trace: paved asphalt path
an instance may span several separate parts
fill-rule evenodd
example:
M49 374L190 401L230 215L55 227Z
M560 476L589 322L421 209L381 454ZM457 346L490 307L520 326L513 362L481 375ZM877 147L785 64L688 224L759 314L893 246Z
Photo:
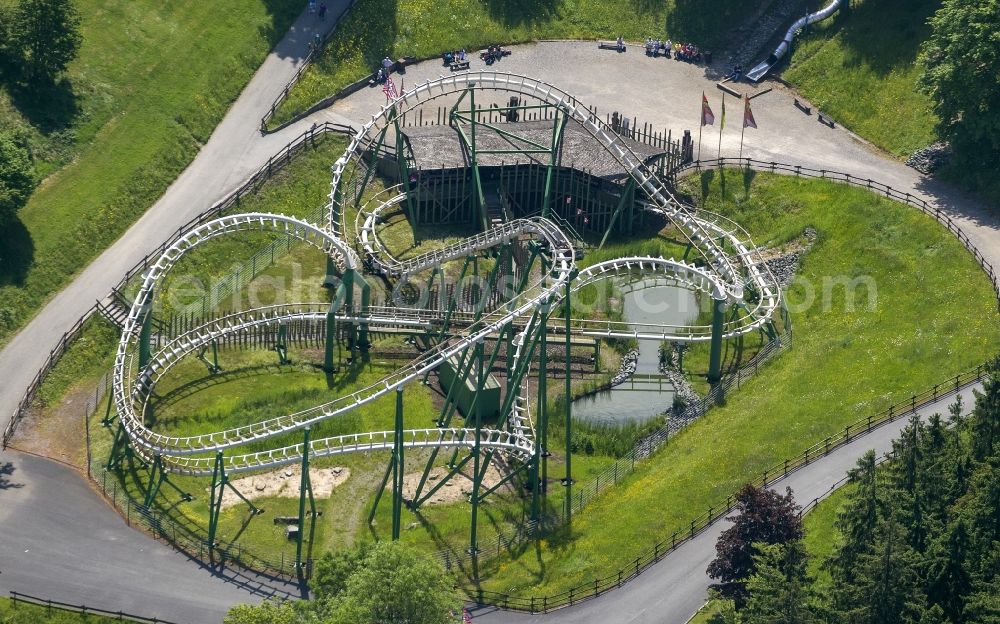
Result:
M0 465L10 462L14 471L0 482L0 592L14 590L111 609L198 623L216 621L230 604L259 600L263 595L295 589L231 575L218 577L131 528L89 490L80 476L66 467L9 451L0 456ZM95 300L103 299L122 274L186 221L206 209L263 164L272 154L316 121L363 122L384 99L379 89L366 89L281 131L261 136L258 119L302 61L317 21L304 14L270 55L193 162L144 216L36 316L0 353L0 421L13 412L23 390L58 339ZM535 76L561 87L605 113L629 103L623 113L677 134L696 125L701 92L709 92L718 120L720 94L704 68L662 59L649 59L633 48L625 54L597 51L593 43L540 43L520 46L495 69ZM981 203L885 157L846 130L826 128L792 107L792 94L777 84L774 91L753 102L760 131L748 130L744 156L841 171L877 179L939 205L961 225L993 265L1000 267L1000 223ZM475 619L490 622L684 622L705 598L704 571L723 523L719 523L620 590L545 617L482 610ZM811 500L837 481L867 448L886 450L903 423L897 421L786 478L800 500ZM729 127L722 141L722 155L737 155L741 109L735 99L729 98ZM410 68L403 79L408 86L443 73L439 63L432 61ZM701 155L714 158L719 141L715 127L707 129ZM331 2L332 15L347 1Z
M710 580L705 571L715 554L715 545L719 536L731 523L719 521L622 587L596 598L546 614L533 615L503 611L492 607L479 608L472 611L475 622L486 624L685 624L706 600ZM832 452L825 457L773 483L771 488L782 491L789 486L800 505L824 497L865 452L873 448L880 455L891 450L892 444L908 421L912 412ZM925 419L934 413L947 414L947 409L956 396L952 394L918 410L918 414ZM960 390L967 412L972 408L972 388L981 389L981 383Z
M294 74L308 51L308 44L317 28L330 29L334 20L320 22L316 16L304 12L270 54L193 161L164 194L125 234L81 272L72 283L54 297L0 352L0 421L5 427L9 415L14 412L23 392L58 340L96 301L104 299L123 274L159 245L170 233L209 208L266 163L269 158L308 127L306 122L288 127L280 132L262 136L259 130L261 117ZM329 1L330 15L337 15L348 0Z
M218 624L232 604L257 601L266 596L300 596L299 588L235 569L211 570L129 526L90 486L77 471L52 461L17 452L0 451L0 591L16 591L69 603L164 619L179 624Z

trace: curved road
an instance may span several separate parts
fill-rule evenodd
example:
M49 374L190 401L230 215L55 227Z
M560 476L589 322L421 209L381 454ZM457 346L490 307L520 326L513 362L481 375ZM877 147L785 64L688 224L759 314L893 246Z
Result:
M10 451L0 454L0 494L0 593L13 590L110 609L195 623L218 622L232 603L259 600L263 595L296 593L297 588L228 572L216 576L142 534L131 530L113 510L97 499L77 472L55 463ZM364 121L385 98L377 88L362 91L276 133L262 136L258 130L259 118L301 62L316 19L304 14L270 55L194 161L141 219L61 292L0 352L0 421L12 413L24 389L56 341L95 300L104 298L121 274L161 242L164 236L210 206L314 121ZM627 55L596 51L593 43L540 43L520 46L497 69L528 74L553 83L606 113L628 101L624 114L679 132L696 124L701 91L708 93L718 116L719 92L702 67L647 57L633 48ZM887 158L844 129L829 129L792 107L792 94L777 84L774 91L753 102L760 131L748 131L744 156L842 171L879 180L938 205L960 225L994 266L1000 267L1000 221L977 201ZM718 523L622 589L548 616L532 616L482 609L475 618L487 622L684 622L703 601L707 582L703 571L714 551L714 540L726 523ZM799 500L810 500L828 489L867 449L886 450L904 422L898 421L841 448L776 485L792 487ZM722 140L722 155L735 155L738 147L739 105L730 97L730 129ZM432 60L408 69L406 83L438 76L443 68ZM709 127L703 148L704 157L714 157L719 135ZM922 411L944 411L946 400ZM344 1L330 3L334 15Z

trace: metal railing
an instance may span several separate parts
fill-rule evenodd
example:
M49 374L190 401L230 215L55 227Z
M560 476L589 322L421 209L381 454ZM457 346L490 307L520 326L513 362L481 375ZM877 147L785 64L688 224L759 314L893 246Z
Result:
M633 579L668 554L695 537L733 510L736 495L729 495L724 504L710 506L706 512L691 520L685 529L675 531L668 537L653 544L651 548L615 572L552 595L523 597L480 590L475 597L480 604L497 606L505 609L541 613L568 606L584 600L596 597ZM909 401L892 405L888 409L846 426L842 433L830 436L806 449L801 455L788 459L764 471L760 477L750 482L754 486L765 487L883 425L915 413L917 409L951 395L982 380L987 374L986 364L949 379L911 397ZM814 507L818 501L808 503Z
M354 129L343 125L324 122L308 129L293 139L274 155L242 184L207 210L196 216L180 227L151 252L126 272L113 290L119 292L124 292L129 281L140 275L172 245L191 229L224 215L231 209L239 205L243 197L257 190L261 185L286 166L299 154L309 147L313 147L329 133L351 135L355 133Z
M163 252L168 247L184 235L190 229L222 215L240 203L241 199L258 188L276 173L281 170L305 149L324 139L327 133L353 134L353 129L339 124L323 123L308 129L283 147L241 185L206 211L195 217L182 226L157 248L126 272L112 292L121 296L130 280L142 274ZM8 446L18 423L30 409L41 384L52 368L61 357L70 343L78 337L84 324L98 309L94 306L86 311L82 317L59 340L25 391L20 402L5 427L2 436L2 449ZM243 286L248 279L245 275L242 279L238 277L227 287L236 288ZM316 213L322 215L322 207ZM269 249L259 253L275 251ZM275 246L284 241L276 241Z
M67 349L70 344L79 336L85 323L97 310L97 306L92 306L68 331L64 333L55 346L50 352L42 366L27 387L17 407L11 416L3 432L2 439L2 448L6 449L16 429L17 425L31 408L40 387L45 378Z
M354 7L358 0L352 0L333 20L335 25L324 35L321 46L312 48L295 73L272 103L268 110L262 117L260 121L260 129L262 133L267 132L267 124L273 117L277 110L287 97L292 89L322 50L329 39L340 28L340 22L350 9Z
M37 607L45 608L49 612L56 610L87 615L101 616L106 618L142 624L173 624L172 621L154 617L150 618L125 612L120 610L114 611L82 605L77 605L34 596L14 591L9 591L13 611L17 610L19 604L31 605Z
M750 168L756 171L823 179L847 184L876 192L886 197L915 207L936 220L958 238L989 277L1000 307L1000 276L971 239L953 219L938 206L932 204L917 195L896 189L889 185L864 177L827 169L818 169L771 161L762 161L749 158L738 158L724 157L717 159L691 162L678 168L676 175L682 175L686 172L726 167Z

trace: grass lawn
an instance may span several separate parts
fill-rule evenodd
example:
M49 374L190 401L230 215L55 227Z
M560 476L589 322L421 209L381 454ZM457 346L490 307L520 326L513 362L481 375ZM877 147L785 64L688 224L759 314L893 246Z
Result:
M660 2L637 0L615 3L604 0L454 0L450 2L427 0L360 0L345 18L316 63L308 70L275 115L271 125L278 125L307 109L317 101L372 72L382 58L409 55L420 57L434 56L448 49L479 49L495 42L512 43L548 38L609 39L621 35L628 40L643 40L648 36L693 41L712 49L728 43L728 31L765 4L762 0L716 0L708 11L700 0L664 0Z
M553 546L543 542L538 554L504 559L485 571L484 588L523 595L552 594L611 573L729 495L761 471L856 420L988 358L1000 339L995 299L986 279L962 245L930 218L906 206L836 183L757 175L742 180L740 172L726 171L727 191L724 196L719 172L686 181L685 188L707 207L742 223L758 243L776 244L795 238L809 225L819 233L798 274L816 287L814 305L802 305L809 289L799 282L788 295L795 336L794 347L769 364L727 403L688 428L617 488L598 498L574 518L572 535ZM824 283L833 279L870 276L878 297L869 309L864 286L858 289L852 310L843 286L825 289L831 294L824 305Z
M31 605L20 602L15 603L7 598L0 598L0 623L5 624L110 624L114 622L132 622L132 620L121 620L117 617L109 618L92 615L86 615Z
M62 86L52 93L30 96L12 85L0 86L0 125L27 133L42 181L19 215L19 221L0 234L0 247L14 251L0 274L0 342L4 341L83 266L114 240L161 195L197 152L250 77L306 4L301 0L222 0L218 2L130 0L77 0L82 20L83 45Z
M80 443L84 438L78 410L81 402L91 396L98 381L111 366L119 332L101 318L92 318L40 386L34 415L20 427L16 444L43 454L55 452L72 462L83 466L85 451ZM158 297L157 318L169 318L171 314L192 311L200 314L206 287L215 285L260 250L271 244L276 237L257 233L246 233L240 236L217 239L185 256L165 279L165 296ZM303 151L284 169L242 200L240 210L271 211L295 215L307 215L323 204L329 188L329 164L343 151L344 139L336 135L327 135L314 150ZM311 247L278 245L274 265L265 269L263 273L272 279L288 279L301 295L292 301L321 301L323 292L319 287L325 267L320 254ZM219 308L226 310L249 304L247 289L237 289L235 294L220 301ZM254 290L263 305L274 302L275 290L258 282Z
M941 4L941 0L860 0L850 12L816 25L809 34L796 42L790 65L781 75L816 105L843 125L896 156L904 157L936 140L934 129L936 121L930 96L917 91L916 82L921 71L916 62L919 46L931 33L926 21Z

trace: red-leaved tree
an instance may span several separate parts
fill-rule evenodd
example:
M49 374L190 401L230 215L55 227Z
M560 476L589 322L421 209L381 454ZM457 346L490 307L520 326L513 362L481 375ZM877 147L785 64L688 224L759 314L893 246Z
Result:
M722 533L717 543L717 558L710 563L707 571L710 577L721 582L713 587L725 597L732 599L741 607L748 596L744 582L754 573L754 556L758 554L755 543L772 544L782 544L802 538L803 532L798 508L789 488L784 496L776 492L746 484L736 496L736 508L739 514L728 518L734 525Z

